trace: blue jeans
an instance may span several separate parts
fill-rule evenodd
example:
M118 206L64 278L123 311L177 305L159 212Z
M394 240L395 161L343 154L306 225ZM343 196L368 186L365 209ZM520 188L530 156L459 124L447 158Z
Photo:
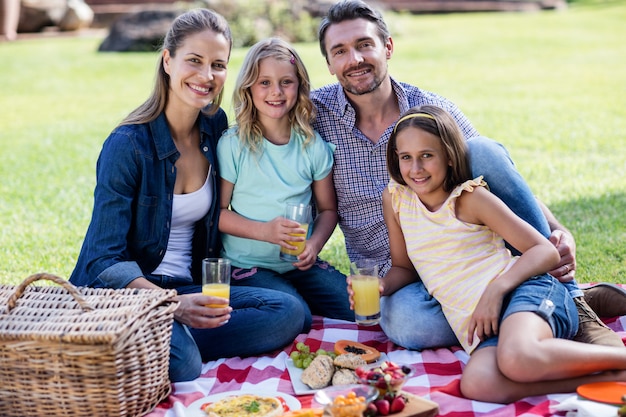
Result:
M175 320L174 322L170 347L170 364L169 373L171 382L189 381L197 378L201 372L202 362L221 358L239 356L243 357L254 356L280 349L292 342L302 330L305 315L299 300L288 294L261 288L231 286L230 305L233 309L229 322L219 327L211 329L201 329L189 328ZM201 293L201 286L188 284L178 280L166 277L147 277L163 288L176 288L179 294Z
M554 338L572 339L578 331L579 322L576 304L563 285L547 273L527 280L505 297L500 318L500 324L511 314L522 312L534 312L546 320L551 327ZM497 345L499 337L495 335L481 342L476 348L479 349L484 347ZM547 300L552 302L554 310L549 312L541 308L542 301Z
M274 289L291 295L299 300L304 310L304 325L301 332L308 332L311 326L313 314L335 319L355 321L354 311L350 310L346 278L343 274L327 263L318 259L310 269L303 271L296 269L281 274L272 270L256 267L251 269L233 268L231 280L231 286L250 286Z
M439 304L427 291L424 285L420 282L405 286L391 295L381 299L381 327L391 341L406 348L419 350L459 344L447 322ZM483 176L493 194L497 196L512 210L546 237L551 233L549 225L533 193L515 167L506 149L500 144L488 138L482 137L475 137L468 140L470 159L473 177ZM563 284L573 298L584 295L574 280L573 280Z

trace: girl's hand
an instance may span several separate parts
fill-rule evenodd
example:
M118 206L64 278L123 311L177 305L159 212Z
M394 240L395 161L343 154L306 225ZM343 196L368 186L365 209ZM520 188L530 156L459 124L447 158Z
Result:
M223 298L202 295L201 293L179 295L174 298L179 302L179 307L174 311L174 316L176 320L190 327L208 329L218 327L227 323L231 317L232 307L228 306L215 308L205 306L211 304L222 304Z
M347 291L349 296L350 309L354 311L354 291L352 287L352 279L350 275L346 277L346 281L348 285L347 287ZM384 287L383 280L379 279L379 292L381 296L384 292Z
M488 285L480 299L474 311L470 320L468 332L468 342L471 346L473 342L474 334L482 341L490 337L498 334L499 328L499 320L504 297L494 280Z
M348 285L347 290L349 297L350 310L354 310L354 292L352 286L352 281L351 276L346 276L346 281Z
M310 269L314 265L317 260L317 256L319 252L313 248L311 244L307 241L304 251L298 256L298 261L292 264L298 269L304 271Z
M289 241L302 242L306 240L306 237L298 236L293 236L290 234L302 234L306 235L307 231L305 229L301 228L299 223L279 216L264 224L264 229L263 240L270 243L277 244L284 248L293 250L297 249L296 247L287 243Z

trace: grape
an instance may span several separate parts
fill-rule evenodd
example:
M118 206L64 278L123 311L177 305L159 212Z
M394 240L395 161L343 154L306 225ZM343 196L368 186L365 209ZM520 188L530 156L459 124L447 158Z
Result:
M302 368L305 369L310 365L313 359L313 358L309 356L304 359L303 358L302 364Z
M321 349L311 353L310 346L309 346L302 342L298 342L296 345L296 351L291 352L290 356L293 361L294 365L298 368L304 369L308 367L315 357L319 355L327 355L333 358L337 355L333 352L331 352Z

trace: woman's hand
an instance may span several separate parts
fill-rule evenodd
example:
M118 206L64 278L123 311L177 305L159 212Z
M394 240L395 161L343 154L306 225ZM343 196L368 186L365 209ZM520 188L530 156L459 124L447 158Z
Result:
M174 299L179 302L179 307L175 310L174 315L176 320L190 327L195 328L209 329L218 327L227 323L231 317L232 307L227 305L218 308L208 307L205 305L212 304L224 304L224 298L210 296L206 296L199 293L179 295Z

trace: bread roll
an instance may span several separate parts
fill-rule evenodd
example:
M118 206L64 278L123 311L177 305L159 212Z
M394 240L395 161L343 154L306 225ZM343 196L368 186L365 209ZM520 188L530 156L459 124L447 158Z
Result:
M301 375L301 381L313 389L320 389L330 385L334 371L333 359L329 356L325 355L320 355L315 357L309 366L305 369L303 371Z

